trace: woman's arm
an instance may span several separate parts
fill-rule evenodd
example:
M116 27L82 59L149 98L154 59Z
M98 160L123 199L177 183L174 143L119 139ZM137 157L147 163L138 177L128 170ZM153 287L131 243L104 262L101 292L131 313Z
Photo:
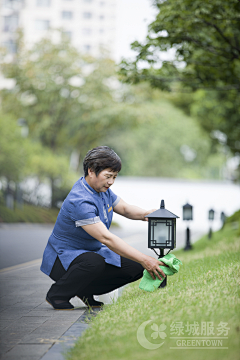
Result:
M110 249L121 256L128 258L139 263L149 272L153 279L155 279L155 276L162 280L161 276L159 275L159 271L164 278L166 276L159 266L160 265L165 265L164 263L160 262L154 258L153 258L142 253L123 241L122 239L115 235L110 232L102 222L95 223L97 224L85 225L81 227L90 235L99 241L104 244Z
M113 209L114 212L118 213L118 214L130 219L137 220L147 221L147 217L146 219L145 216L155 211L156 209L149 210L147 211L143 209L133 205L128 204L123 200L121 199L118 203Z

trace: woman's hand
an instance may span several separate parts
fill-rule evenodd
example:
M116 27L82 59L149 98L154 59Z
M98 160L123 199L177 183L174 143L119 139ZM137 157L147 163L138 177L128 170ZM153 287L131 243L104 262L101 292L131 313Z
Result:
M152 210L148 210L148 211L144 213L142 221L148 221L148 218L144 217L147 216L149 214L150 214L157 210L158 209L150 209Z
M159 261L156 259L149 256L146 256L142 262L142 265L150 274L154 281L157 276L159 280L163 280L166 276L163 271L159 266L166 266L163 262ZM161 273L161 277L160 275Z

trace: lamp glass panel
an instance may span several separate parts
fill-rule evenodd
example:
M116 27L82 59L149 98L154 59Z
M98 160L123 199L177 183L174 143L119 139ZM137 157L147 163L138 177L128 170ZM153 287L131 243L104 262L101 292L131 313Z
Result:
M173 224L172 220L162 219L160 220L151 220L151 236L150 243L151 247L162 248L168 248L172 246L173 239L172 238L172 228Z
M211 210L209 212L209 220L214 220L214 212L215 211Z
M184 208L183 211L183 220L192 220L192 209L190 208Z

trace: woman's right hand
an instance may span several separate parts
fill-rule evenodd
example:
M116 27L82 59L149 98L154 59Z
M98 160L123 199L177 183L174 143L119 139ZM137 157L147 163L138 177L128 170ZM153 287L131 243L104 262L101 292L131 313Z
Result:
M159 266L167 266L164 263L152 257L148 256L146 256L142 262L142 266L150 273L151 277L155 280L157 276L161 282L166 276L163 271ZM161 273L161 277L160 275Z

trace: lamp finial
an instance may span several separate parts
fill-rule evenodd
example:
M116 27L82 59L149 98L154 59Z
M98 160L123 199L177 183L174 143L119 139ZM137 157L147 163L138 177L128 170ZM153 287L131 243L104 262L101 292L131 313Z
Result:
M164 200L161 200L160 210L161 209L165 209L165 205Z

